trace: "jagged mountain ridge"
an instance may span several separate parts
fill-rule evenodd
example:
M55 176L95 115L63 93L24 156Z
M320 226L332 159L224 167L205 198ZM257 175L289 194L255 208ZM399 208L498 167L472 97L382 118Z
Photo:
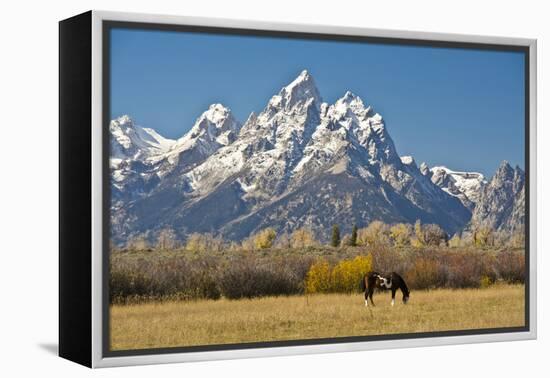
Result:
M498 231L502 231L510 233L523 232L525 223L525 172L519 167L512 168L507 161L503 161L490 181L482 190L477 204L472 214L472 218L467 228L474 229L477 227L486 227Z
M432 182L441 188L449 194L458 198L468 209L473 210L480 198L483 189L487 183L483 174L476 172L463 172L455 171L443 166L438 166L430 168L429 169L426 164L423 169L423 174L429 176Z
M229 109L220 104L212 104L196 121L193 127L183 136L177 140L171 140L162 137L151 129L146 129L136 125L130 117L125 115L110 122L111 142L111 157L110 161L112 177L111 193L115 209L124 205L129 201L143 197L151 193L161 181L177 180L178 175L183 174L202 162L218 149L233 142L240 131L241 125L234 117Z
M228 109L219 104L213 106L199 118L190 132L177 141L171 142L168 150L145 159L146 176L136 170L135 176L149 178L150 184L144 188L139 180L128 181L133 196L113 196L112 217L112 234L115 242L121 243L136 235L146 233L151 238L163 228L172 228L182 241L191 232L214 232L230 239L239 240L265 227L274 227L279 232L290 232L299 227L309 227L321 241L326 238L327 230L335 223L341 224L344 231L354 223L363 226L377 218L387 222L413 222L417 219L431 223L438 223L450 233L460 230L470 220L471 212L457 197L441 189L412 158L399 156L382 117L350 91L332 105L324 103L312 76L304 70L300 75L271 99L259 115L252 113L241 127ZM116 183L125 188L123 180Z

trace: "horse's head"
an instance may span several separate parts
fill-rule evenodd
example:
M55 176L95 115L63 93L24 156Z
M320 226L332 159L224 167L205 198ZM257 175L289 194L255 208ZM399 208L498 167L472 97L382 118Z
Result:
M410 293L408 293L404 296L403 297L403 303L406 304L408 303L410 295Z

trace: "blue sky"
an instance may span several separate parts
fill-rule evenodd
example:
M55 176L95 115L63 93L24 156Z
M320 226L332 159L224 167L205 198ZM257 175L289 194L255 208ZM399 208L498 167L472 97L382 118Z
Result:
M292 39L124 29L112 29L111 38L111 118L129 113L140 126L153 128L166 137L178 138L186 132L210 103L219 102L230 108L242 123L251 111L260 112L271 97L306 68L313 76L325 102L332 103L350 89L382 115L400 155L413 155L418 163L425 161L430 165L445 165L452 169L479 171L490 177L503 159L524 168L524 59L521 53L341 42L302 40Z

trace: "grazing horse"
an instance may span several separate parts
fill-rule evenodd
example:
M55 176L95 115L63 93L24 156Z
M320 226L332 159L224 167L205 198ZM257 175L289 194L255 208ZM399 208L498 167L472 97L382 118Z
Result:
M398 274L394 272L383 274L376 272L370 272L363 277L362 284L362 288L365 293L365 306L368 306L368 298L374 307L373 297L372 299L375 288L383 290L391 290L392 294L391 306L395 305L395 294L398 288L403 292L403 303L405 304L409 301L410 292L403 278Z

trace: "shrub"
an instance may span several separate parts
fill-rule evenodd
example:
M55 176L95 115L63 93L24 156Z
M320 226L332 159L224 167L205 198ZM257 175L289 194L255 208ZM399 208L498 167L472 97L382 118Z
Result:
M458 250L460 251L449 252L443 255L440 260L441 268L444 274L444 286L458 288L479 287L483 275L494 276L491 260L489 254L476 250Z
M196 259L192 261L184 259L173 257L159 260L141 259L128 261L119 259L111 263L110 274L110 299L111 303L125 302L129 300L139 301L153 299L189 299L200 298L217 299L221 296L216 281L216 264L214 260L209 258Z
M390 236L395 246L405 246L410 244L412 229L410 225L402 223L398 223L390 228Z
M510 283L521 283L525 282L525 257L524 253L516 252L506 250L500 252L496 257L496 268L498 277L503 280Z
M138 235L136 236L131 238L128 242L126 246L127 249L136 251L149 249L149 244L145 235Z
M438 225L434 224L430 224L422 225L420 220L416 220L414 227L414 237L411 243L414 247L431 246L438 246L443 243L448 244L448 236L442 228Z
M425 245L424 234L422 229L422 225L420 221L421 220L417 220L414 225L414 234L415 236L413 240L411 241L413 246L419 248L417 247L421 247Z
M510 238L508 242L508 245L513 248L524 248L525 246L525 234L523 229L519 232L515 232Z
M252 237L250 237L243 240L242 239L241 246L241 250L248 251L254 250L255 249L254 238Z
M363 279L366 274L372 270L372 255L366 256L357 256L353 259L346 259L341 261L332 269L331 276L331 291L336 292L340 292L350 293L358 291L360 287L359 283Z
M497 265L498 261L493 251L482 251L475 249L461 248L463 249L422 248L407 252L399 268L404 273L404 277L410 287L414 289L422 289L438 287L463 288L472 287L481 287L487 279L492 283L498 279Z
M422 240L417 238L418 237L415 237L411 239L411 245L416 248L420 248L424 246L425 245Z
M403 271L403 260L404 256L400 251L390 247L387 245L377 245L370 248L370 253L372 256L372 261L373 269L377 271L384 272L396 271L397 272Z
M177 247L177 239L175 233L172 229L164 229L160 231L157 239L157 243L156 248L161 250L174 249Z
M194 252L198 252L203 251L207 249L207 244L205 236L199 233L193 233L188 236L187 241L185 247L186 250Z
M339 262L332 268L326 260L322 259L312 265L307 274L305 282L306 293L324 293L333 292L348 293L355 292L360 290L360 282L367 273L372 270L372 258L369 254L368 256L357 256L352 259L344 259Z
M329 263L326 260L322 259L312 265L309 270L306 277L305 285L305 289L306 293L325 293L330 292L331 288L331 271Z
M488 288L493 282L493 281L490 276L484 275L481 278L480 283L480 287L483 288Z
M373 221L365 228L358 230L357 243L360 245L365 245L370 246L388 244L389 242L389 227L384 222L378 221Z
M291 244L293 248L301 248L312 247L317 244L315 238L313 234L309 229L301 228L294 231L291 236Z
M439 264L435 260L422 257L420 257L415 260L411 269L406 272L406 282L411 288L420 289L424 289L433 288L442 285L439 272Z
M458 234L456 234L450 239L449 244L449 246L454 248L463 246L463 242Z
M215 237L213 234L207 233L203 234L199 233L193 233L188 236L185 249L191 252L195 252L195 253L208 251L213 252L218 252L222 250L224 246L223 238L219 237Z
M448 237L441 227L435 224L428 224L422 227L423 236L425 245L438 246L442 243L448 243Z
M292 248L292 242L291 235L285 232L278 236L276 240L275 245L277 248L288 249Z
M135 272L130 269L111 269L109 282L110 296L110 302L123 302L126 297L140 297L147 296L150 292L152 288L152 284L151 279L141 272Z
M268 228L261 231L254 236L254 244L255 248L260 249L264 249L271 248L276 237L276 233L274 229L272 228Z
M477 246L493 246L495 240L494 235L492 229L491 229L487 227L480 227L475 230L474 229L473 238L474 244Z
M255 259L248 257L244 257L233 261L224 268L219 277L219 284L221 292L227 299L252 298L261 296L278 295L286 295L297 294L303 292L303 269L292 269L299 267L299 264L289 264L282 261L275 260L262 263L258 263Z

